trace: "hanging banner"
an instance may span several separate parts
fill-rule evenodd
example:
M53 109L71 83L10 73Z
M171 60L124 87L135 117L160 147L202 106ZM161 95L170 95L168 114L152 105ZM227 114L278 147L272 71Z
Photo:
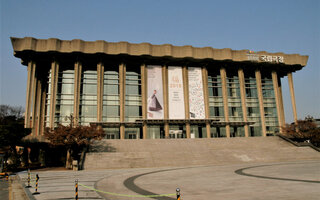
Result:
M148 65L147 68L147 77L148 81L147 86L147 97L148 95L147 104L147 119L164 119L163 93L162 72L162 67L160 66L156 66Z
M169 119L183 119L185 118L185 114L183 86L182 71L182 67L174 67L170 66L169 68L168 66L168 90L169 110Z
M190 119L205 119L205 110L204 97L203 88L202 75L201 68L192 67L188 67L188 72L189 92L189 103Z

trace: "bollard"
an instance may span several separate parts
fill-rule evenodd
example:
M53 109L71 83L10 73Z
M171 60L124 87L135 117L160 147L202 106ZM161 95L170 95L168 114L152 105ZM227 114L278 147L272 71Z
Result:
M75 200L78 200L78 181L76 178L75 183Z
M180 197L180 189L178 187L176 190L177 200L181 200Z
M10 180L9 179L9 177L8 173L5 173L6 181Z
M31 194L34 195L40 194L38 191L38 185L39 177L37 173L36 176L36 181L35 192Z
M28 178L27 176L28 185L24 188L29 188L33 186L30 186L30 169L28 169Z

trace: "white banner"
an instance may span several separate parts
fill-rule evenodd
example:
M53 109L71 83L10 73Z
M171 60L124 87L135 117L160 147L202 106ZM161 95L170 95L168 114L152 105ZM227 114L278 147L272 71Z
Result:
M169 119L185 119L185 114L183 86L182 71L182 67L174 67L170 66L169 68L168 66L168 89L169 109Z
M163 93L162 72L162 67L160 66L156 66L148 65L147 68L147 77L148 81L147 86L147 97L148 95L147 104L147 119L164 119Z
M188 72L189 92L189 101L190 119L205 119L205 108L204 99L203 88L202 75L201 68L189 67L188 68Z

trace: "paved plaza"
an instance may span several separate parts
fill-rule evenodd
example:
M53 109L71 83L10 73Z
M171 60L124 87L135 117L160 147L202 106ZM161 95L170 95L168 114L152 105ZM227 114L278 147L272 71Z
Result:
M8 191L8 186L9 188L8 183L4 178L2 179L0 179L0 195L1 199L6 200L9 198Z
M32 171L32 178L37 172L40 178L38 191L41 193L37 195L32 195L35 189L32 181L32 188L25 190L30 199L44 200L55 199L74 199L75 195L75 180L79 181L79 199L135 200L148 199L171 200L175 199L175 192L176 188L181 188L181 196L183 200L198 200L203 199L226 200L269 200L280 199L284 200L303 199L314 200L319 199L320 193L320 160L311 160L307 161L286 162L268 163L256 163L232 165L219 165L180 167L125 169L105 170L65 171ZM18 175L23 183L26 183L27 173L22 171ZM169 196L159 196L162 194L169 194Z

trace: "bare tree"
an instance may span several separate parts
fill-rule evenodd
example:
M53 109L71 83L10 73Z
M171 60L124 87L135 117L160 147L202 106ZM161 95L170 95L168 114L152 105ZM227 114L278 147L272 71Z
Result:
M0 105L0 120L2 120L7 117L16 117L14 118L19 119L23 118L23 114L24 110L23 107L19 106L2 105Z
M6 156L5 159L11 158L13 168L17 167L19 165L18 160L18 155L16 150L16 146L18 145L22 145L22 138L29 134L30 133L30 129L25 129L24 127L23 112L23 108L21 107L15 107L7 105L0 105L0 149L4 150L6 152Z

